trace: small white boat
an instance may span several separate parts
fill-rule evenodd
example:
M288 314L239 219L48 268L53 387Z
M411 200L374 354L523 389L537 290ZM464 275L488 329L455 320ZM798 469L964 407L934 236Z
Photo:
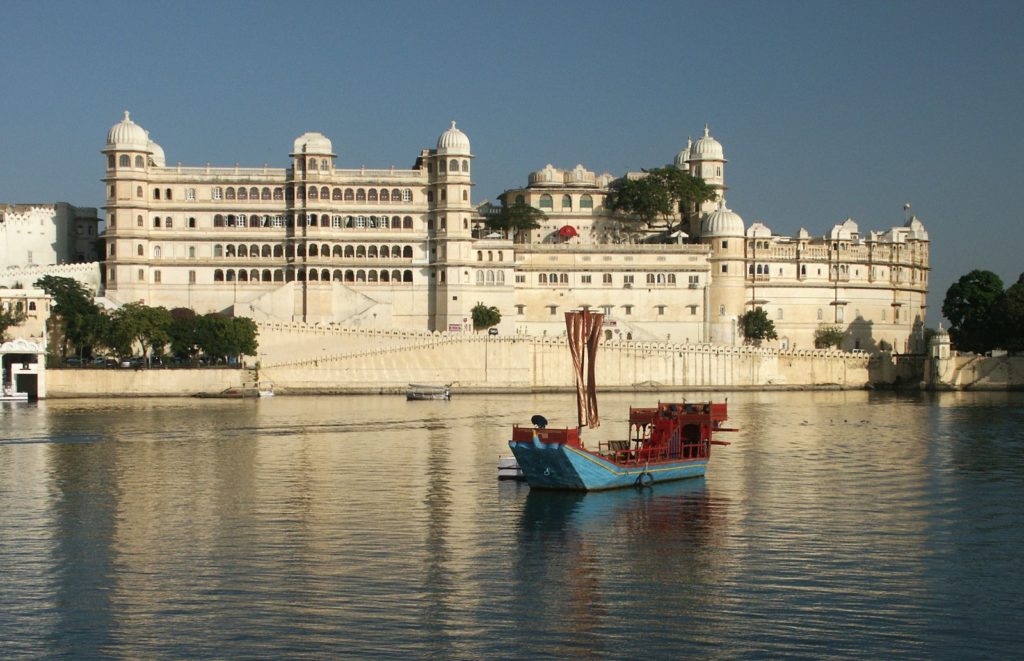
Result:
M407 400L451 400L451 385L439 386L416 384L409 384L406 393Z
M0 394L0 402L28 402L28 393L17 391L10 385L4 385Z
M268 397L273 397L274 395L273 384L269 382L259 382L257 385L257 393L259 398Z
M511 479L518 480L525 480L524 475L518 464L517 459L513 456L499 456L498 461L498 476L499 480Z

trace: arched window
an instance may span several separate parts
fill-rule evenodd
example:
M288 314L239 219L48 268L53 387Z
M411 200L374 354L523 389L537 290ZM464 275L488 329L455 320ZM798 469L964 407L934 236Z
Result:
M119 158L119 167L131 167L131 160L129 156L123 153Z
M219 244L215 244L213 250L213 257L223 257L223 247Z
M144 249L141 243L137 247L137 256L143 256L144 254Z
M376 259L378 256L377 246L372 245L367 248L367 258Z
M272 280L272 275L270 269L264 269L261 273L261 280L264 282L268 282Z
M261 196L260 196L262 200L271 200L271 192L269 187L263 187L261 191Z
M366 251L365 246L359 245L361 246L357 246L355 254L356 258L366 258Z
M539 205L541 209L553 209L553 201L551 195L545 194L541 196Z
M248 272L243 269L238 272L238 281L243 282L247 282L248 280Z
M277 258L283 257L283 247L280 245L275 245L273 249L273 256Z
M260 190L256 187L251 187L249 190L249 198L252 200L260 200Z
M280 187L276 187L273 192L273 200L282 200L283 196L283 189Z
M351 245L346 245L344 251L344 258L353 258L355 254L354 251L354 247Z
M343 193L342 194L342 189L338 188L334 188L332 192L332 199L336 201L341 201Z
M319 279L319 274L317 270L316 269L312 269L309 271L309 275L308 279L311 281L318 281Z
M141 186L137 186L136 191L136 197L140 197L139 198L143 197L143 187Z
M237 192L237 200L248 200L248 194L246 188L240 186Z
M392 189L391 194L391 199L396 202L400 201L401 199L401 192L400 190L396 188L397 189Z
M261 257L271 257L272 253L272 248L268 245L263 245L261 249Z
M330 195L329 188L323 185L320 190L320 198L323 200L328 200Z
M407 270L403 272L403 281L406 282L413 282L413 275L411 270Z
M227 187L224 192L224 198L230 200L235 200L235 191L233 187Z
M356 282L365 282L366 280L366 276L365 271L361 270L357 270L356 273Z
M384 229L388 229L390 224L389 218L386 216L381 216L378 220L378 227Z
M160 189L158 188L154 188L153 191L153 199L158 200L160 199Z
M406 216L403 218L402 225L403 229L413 229L413 221L410 216Z
M504 271L497 271L496 276L496 280L498 285L503 285L505 281Z
M390 201L390 192L386 189L381 189L379 194L379 198L381 202L385 202Z
M374 270L370 270L367 274L367 281L373 283L378 282L378 272Z
M215 269L213 279L216 282L220 282L224 281L224 272L220 269Z
M484 283L484 273L481 269L476 272L476 284L479 285L483 285Z
M459 172L460 168L459 163L456 159L452 159L449 164L449 170L452 172Z
M403 252L402 254L403 258L407 258L411 259L413 255L411 246L406 246L403 248Z
M137 155L135 158L135 167L138 168L143 168L145 167L145 163L144 159L141 155Z
M412 193L411 189L407 188L403 190L403 198L402 198L404 202L412 202Z
M317 257L319 252L318 248L316 244L311 244L309 247L309 257Z
M235 246L230 244L225 247L225 257L235 257Z
M468 192L467 190L463 190L462 195L463 201L468 201Z
M143 227L143 219L142 215L138 215L137 218L137 226L139 227Z
M382 259L386 259L390 257L390 251L388 246L384 245L379 248L379 254Z
M318 199L318 189L314 186L310 186L308 192L308 199L313 200Z
M547 278L547 274L543 273L539 273L541 274L538 274L538 284L547 284L548 279Z
M153 255L154 259L160 259L162 255L162 250L160 246L155 246L153 250Z
M273 281L278 282L282 282L284 279L284 274L282 269L276 269L273 274Z
M343 279L343 272L339 269L333 270L332 280L336 282L341 282Z
M462 170L465 174L469 172L469 161L465 159L462 162Z
M366 201L366 193L365 189L359 188L356 192L356 201Z
M332 250L332 256L334 257L338 257L338 258L342 257L342 247L339 245L334 245L334 246Z
M521 193L520 195L516 195L514 203L518 205L522 205L525 204L525 199L524 197Z
M427 201L430 202L434 202L434 195L433 191L427 191Z
M350 201L354 200L354 192L352 188L347 188L344 192L344 201Z
M154 217L153 220L153 227L156 228L160 228L161 226L161 221L160 217Z
M495 285L495 272L489 269L486 273L486 280L488 285Z
M248 250L246 245L243 244L238 246L237 251L238 257L248 257Z
M368 201L374 202L378 201L378 193L376 189L369 189L367 195Z
M355 282L355 275L353 270L349 269L344 272L344 282Z
M567 194L562 196L562 201L561 206L563 210L572 210L572 201L570 195Z
M580 199L580 209L593 209L593 200L592 196L588 194L583 194Z

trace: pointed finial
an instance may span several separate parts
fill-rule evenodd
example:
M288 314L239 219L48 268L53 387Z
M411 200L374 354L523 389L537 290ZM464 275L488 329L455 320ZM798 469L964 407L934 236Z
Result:
M128 110L124 110L124 121L130 121L130 117L129 112Z
M456 128L456 122L455 120L451 120L451 128L454 129Z
M709 127L708 123L705 123L704 130L704 137L709 137Z

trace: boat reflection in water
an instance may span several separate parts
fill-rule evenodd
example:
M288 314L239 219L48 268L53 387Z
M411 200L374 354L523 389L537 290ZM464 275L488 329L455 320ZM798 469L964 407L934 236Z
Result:
M585 650L588 655L622 654L627 650L615 647L615 636L596 635L625 612L639 624L638 637L653 633L651 626L661 629L693 609L705 606L708 599L701 587L715 582L721 570L714 559L723 546L729 502L711 497L704 477L700 477L647 488L597 492L573 492L530 489L518 523L516 552L512 561L513 596L520 625L534 630L540 625L550 637L536 636L530 654L574 655ZM643 649L648 642L637 642ZM519 485L504 483L511 489Z

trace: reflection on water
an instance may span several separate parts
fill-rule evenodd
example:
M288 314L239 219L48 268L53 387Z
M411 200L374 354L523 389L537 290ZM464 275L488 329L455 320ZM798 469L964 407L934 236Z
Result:
M1019 549L1024 538L1024 395L1002 393L934 396L835 392L731 394L732 446L716 449L706 477L643 489L591 494L532 492L523 484L496 481L495 462L511 426L541 411L557 426L575 415L569 395L465 397L449 402L407 402L397 397L275 398L271 400L57 401L0 409L0 571L6 587L0 605L0 656L365 656L407 654L438 657L661 656L1009 656L1024 645ZM623 435L629 405L646 405L651 397L602 396L603 427L587 434L588 443Z

